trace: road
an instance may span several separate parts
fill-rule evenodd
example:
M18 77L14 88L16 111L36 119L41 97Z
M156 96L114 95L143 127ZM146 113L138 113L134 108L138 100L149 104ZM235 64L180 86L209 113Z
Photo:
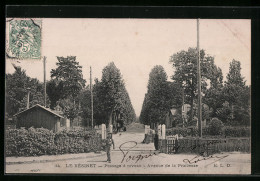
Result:
M153 143L147 144L142 144L144 137L144 132L140 130L136 132L130 129L128 131L120 134L112 135L115 143L115 149L111 151L112 162L110 163L106 162L107 157L105 152L97 154L93 153L80 154L79 158L75 155L75 159L67 159L60 160L52 156L53 161L42 163L27 163L6 165L6 173L56 173L68 174L66 173L75 174L79 173L82 174L250 174L251 171L250 154L230 153L224 153L205 158L201 157L196 157L196 155L178 154L171 155L155 152Z

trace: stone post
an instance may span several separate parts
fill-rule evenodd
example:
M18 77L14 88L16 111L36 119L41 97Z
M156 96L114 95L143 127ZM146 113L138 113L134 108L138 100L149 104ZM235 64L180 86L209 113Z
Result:
M104 124L102 124L102 139L106 139L106 125Z
M166 127L164 123L162 126L162 139L166 139Z

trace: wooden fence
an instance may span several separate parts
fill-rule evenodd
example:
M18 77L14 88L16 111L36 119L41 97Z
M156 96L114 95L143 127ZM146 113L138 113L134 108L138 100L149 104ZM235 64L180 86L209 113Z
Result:
M180 139L171 139L159 140L159 150L163 153L171 154L180 153L194 153L198 154L209 155L222 152L235 152L233 151L241 152L245 152L249 153L251 151L250 146L251 145L250 138L222 138L218 139L206 138L182 138Z

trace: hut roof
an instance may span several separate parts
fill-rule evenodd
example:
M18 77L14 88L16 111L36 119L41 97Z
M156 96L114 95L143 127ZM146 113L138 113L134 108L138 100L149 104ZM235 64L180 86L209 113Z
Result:
M30 110L34 109L38 107L41 108L41 109L46 111L52 114L61 118L62 118L64 117L56 113L52 110L43 106L42 106L38 104L35 105L30 108L20 112L14 115L15 116L17 116L26 112Z

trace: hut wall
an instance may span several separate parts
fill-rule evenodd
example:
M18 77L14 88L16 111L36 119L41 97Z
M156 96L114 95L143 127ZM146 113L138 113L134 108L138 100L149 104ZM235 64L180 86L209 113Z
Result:
M19 127L23 127L28 128L33 126L35 128L40 128L42 127L50 130L57 131L58 131L59 127L59 125L57 125L57 122L59 122L60 118L44 110L37 108L36 108L23 113L18 117L17 126Z

